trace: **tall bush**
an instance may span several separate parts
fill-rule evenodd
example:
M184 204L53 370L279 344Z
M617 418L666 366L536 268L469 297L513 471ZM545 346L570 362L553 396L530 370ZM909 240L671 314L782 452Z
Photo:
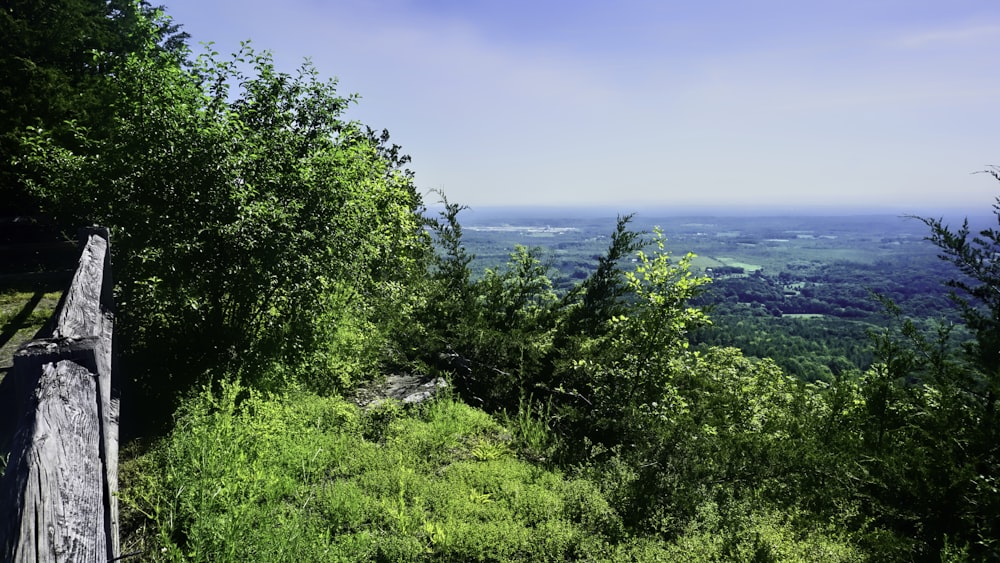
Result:
M20 161L34 191L64 223L100 223L112 229L120 333L133 373L148 391L174 393L208 369L235 371L278 364L293 372L351 365L315 356L337 327L366 328L366 318L397 318L405 308L388 300L405 303L405 284L421 271L427 244L419 215L421 199L398 151L387 138L341 116L356 97L338 95L335 81L323 80L308 62L293 75L278 71L268 52L255 52L247 43L230 59L211 51L185 66L186 53L166 52L150 40L106 80L115 93L111 121L101 135L80 126L74 146L59 142L45 130L37 129L26 139L30 152ZM337 337L365 345L370 355L384 347L377 330L359 339L341 333ZM348 382L353 374L312 374Z

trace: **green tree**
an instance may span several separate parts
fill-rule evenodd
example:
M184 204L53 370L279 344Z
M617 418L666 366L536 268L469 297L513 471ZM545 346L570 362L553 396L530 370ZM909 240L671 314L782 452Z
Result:
M951 464L944 480L938 473L936 491L941 490L939 504L933 507L936 520L931 528L938 534L932 540L935 546L943 546L945 536L971 545L974 554L996 558L1000 555L1000 473L1000 417L998 413L1000 398L1000 264L996 259L1000 246L1000 231L995 226L972 233L967 218L957 230L945 225L942 219L920 218L930 229L929 240L939 248L941 258L954 266L959 274L946 282L953 290L952 298L960 307L964 321L974 337L966 346L966 363L958 366L948 362L941 345L928 345L917 339L920 361L929 356L935 369L926 377L922 399L917 405L919 412L929 412L919 427L922 436L933 436L940 445L932 457L939 465ZM994 218L1000 224L1000 196L993 205ZM1000 181L1000 169L993 167L985 172ZM940 460L943 451L949 454L945 460ZM928 450L936 446L928 444Z
M269 54L255 52L247 44L230 60L211 52L199 57L190 69L184 65L185 54L166 51L151 38L105 79L115 98L107 134L90 136L90 129L77 126L73 144L38 129L24 140L31 150L21 159L32 189L65 224L99 222L112 228L119 320L131 373L153 393L182 390L207 369L262 373L293 373L325 390L337 389L358 375L349 371L373 364L388 335L371 321L382 318L384 327L407 312L405 286L421 269L427 243L419 213L421 200L397 150L381 137L340 115L355 99L338 95L335 81L323 81L308 62L294 76L276 70ZM361 364L336 357L342 353L370 358ZM161 22L154 17L143 24L153 32ZM343 344L339 353L331 339Z
M694 254L689 254L674 262L666 250L663 235L658 231L654 240L656 248L651 256L639 250L634 272L624 272L621 288L613 292L630 298L618 304L601 305L597 311L618 310L606 321L606 327L583 341L568 373L575 393L586 399L587 407L581 410L580 426L589 426L595 432L588 438L612 445L638 439L647 432L648 420L682 408L673 379L677 367L688 355L688 332L709 322L703 310L687 304L710 279L695 275L690 268Z
M427 331L419 339L422 349L415 351L426 356L443 353L454 359L457 334L467 318L475 317L471 307L475 306L470 264L475 257L468 253L463 243L463 231L458 215L468 207L449 202L443 192L438 192L443 207L437 218L427 218L427 225L433 234L435 251L426 266L429 274L428 283L424 288L426 294L420 328Z
M608 248L604 255L599 257L596 269L580 284L564 297L563 303L570 308L567 320L566 334L579 333L595 334L603 329L609 320L622 312L625 297L628 291L621 263L643 248L642 233L629 228L633 215L619 216Z
M840 375L822 396L826 404L827 422L819 434L833 453L829 463L849 478L827 480L826 504L852 502L859 509L853 525L869 530L864 542L876 556L893 559L946 560L954 553L977 561L1000 558L1000 486L997 414L1000 337L1000 303L997 294L1000 272L994 260L1000 244L1000 232L990 227L973 234L967 221L954 230L938 219L919 218L931 230L928 239L939 248L941 258L954 266L958 273L948 282L972 337L961 356L951 340L962 331L944 322L933 331L906 317L902 308L886 298L880 300L890 319L884 328L872 334L875 362L860 378ZM1000 200L993 210L1000 221Z
M93 137L109 120L114 93L105 79L119 67L130 53L143 48L145 41L154 40L162 49L180 52L188 36L169 20L159 16L156 27L142 24L158 12L147 3L127 0L4 0L0 5L0 76L4 77L0 86L0 148L0 200L5 201L5 212L33 213L37 203L26 190L22 172L14 168L11 159L24 151L19 139L26 127L42 127L64 144L75 143L74 125L87 127Z
M521 395L532 394L531 384L533 378L549 369L546 363L551 352L556 326L560 319L557 297L548 276L550 269L542 260L539 248L529 248L518 245L510 255L507 265L496 269L488 269L472 288L477 299L473 305L474 317L465 329L464 340L469 343L466 353L475 360L474 369L469 370L465 387L470 394L483 400L490 408L513 409Z

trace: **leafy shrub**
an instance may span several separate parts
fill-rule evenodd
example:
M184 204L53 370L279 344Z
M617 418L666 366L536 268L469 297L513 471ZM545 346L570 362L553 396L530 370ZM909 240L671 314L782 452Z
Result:
M844 539L833 527L816 529L795 522L796 515L757 506L745 502L725 507L725 517L715 503L707 503L699 507L698 513L681 536L665 549L666 559L699 562L729 561L835 562L852 562L864 559L863 553Z
M338 94L335 81L324 81L307 62L294 75L278 72L268 52L255 52L247 43L229 60L211 51L185 66L186 51L168 53L150 41L123 60L113 74L101 77L117 101L100 131L78 126L73 143L65 143L40 128L25 136L20 164L34 193L62 224L102 224L112 229L118 315L116 326L138 390L145 391L148 409L168 405L207 370L251 377L277 365L323 393L345 389L375 362L386 345L384 327L406 313L405 286L422 273L428 243L419 213L421 201L397 146L341 115L357 98ZM156 27L157 21L140 19L140 25Z

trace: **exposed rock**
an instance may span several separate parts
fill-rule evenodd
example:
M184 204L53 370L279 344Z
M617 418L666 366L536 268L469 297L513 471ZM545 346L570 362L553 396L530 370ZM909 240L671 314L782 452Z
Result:
M389 399L395 400L405 404L418 404L432 398L441 390L448 387L448 383L442 377L436 377L413 375L389 375L382 385L369 387L359 390L355 396L355 401L362 407L376 406Z

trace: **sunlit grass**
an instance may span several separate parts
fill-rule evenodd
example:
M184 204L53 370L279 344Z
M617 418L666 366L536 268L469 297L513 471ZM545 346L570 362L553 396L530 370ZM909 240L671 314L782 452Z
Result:
M23 344L31 339L40 330L53 314L62 292L30 292L9 290L0 293L0 368L5 368L11 365L14 352Z
M511 433L487 414L450 399L439 400L415 411L389 407L370 414L343 400L295 392L287 395L266 396L229 383L219 395L204 391L185 405L172 434L145 454L126 453L122 463L123 551L142 551L150 559L202 561L364 561L368 560L411 561L429 558L449 560L574 560L578 554L598 554L604 549L601 538L621 527L596 485L541 468L518 458L510 445ZM372 427L369 416L379 419Z

